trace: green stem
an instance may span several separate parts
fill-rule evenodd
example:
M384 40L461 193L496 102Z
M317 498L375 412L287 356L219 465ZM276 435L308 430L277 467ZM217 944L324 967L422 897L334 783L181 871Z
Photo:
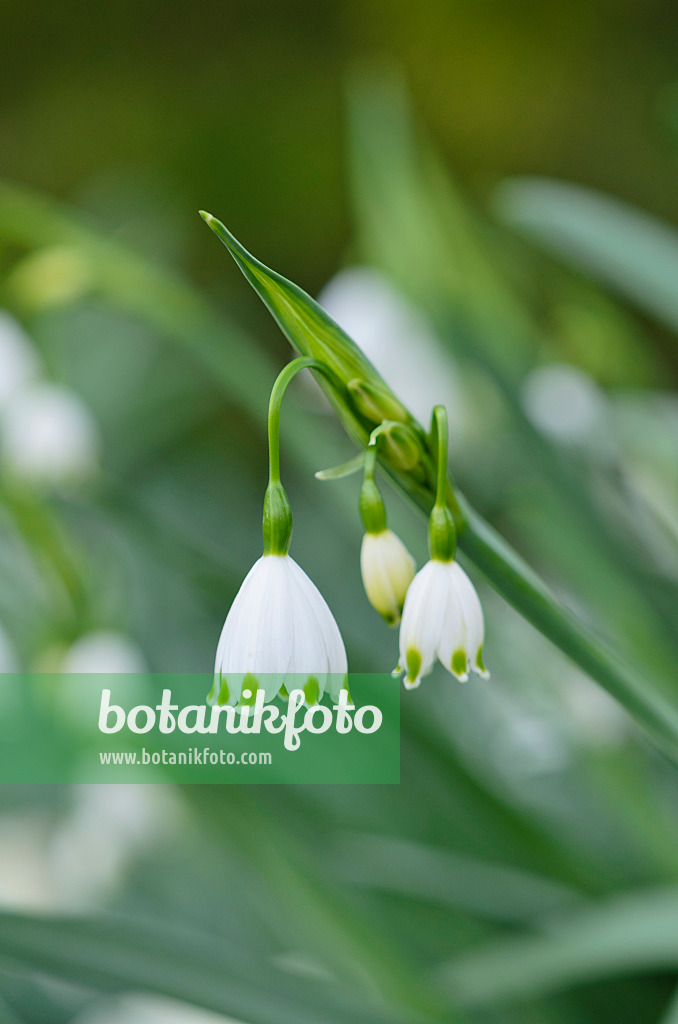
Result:
M456 531L453 514L448 503L449 488L447 470L448 440L448 421L445 406L439 405L434 408L433 417L437 445L436 460L436 491L435 502L429 516L428 533L428 545L431 559L447 563L453 560L456 552Z
M293 360L285 366L278 376L273 386L270 397L268 415L269 471L269 483L280 483L279 434L280 415L282 400L288 385L298 372L304 369L310 369L325 375L334 386L343 387L337 376L327 365L312 357L300 357Z
M378 452L376 439L365 449L363 475L365 480L374 480L377 461L377 456Z
M292 536L293 520L289 500L280 480L280 459L279 446L280 414L282 402L287 387L296 374L306 368L328 375L334 387L337 383L336 375L323 363L312 357L300 357L287 364L277 377L272 389L269 402L268 423L269 458L269 480L264 499L263 518L263 550L265 555L285 556L288 552Z
M448 449L448 420L445 406L439 405L434 408L433 416L436 424L437 450L437 467L435 508L447 508L447 471Z

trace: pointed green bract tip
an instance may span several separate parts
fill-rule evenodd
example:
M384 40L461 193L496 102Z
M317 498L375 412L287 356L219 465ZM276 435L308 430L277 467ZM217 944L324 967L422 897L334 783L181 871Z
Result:
M199 213L202 218L205 222L209 224L214 219L212 215L206 211L200 209Z

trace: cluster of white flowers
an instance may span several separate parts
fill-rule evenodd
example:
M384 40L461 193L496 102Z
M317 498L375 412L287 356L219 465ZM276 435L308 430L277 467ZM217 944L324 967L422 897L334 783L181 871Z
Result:
M264 553L247 575L226 618L217 649L214 684L207 700L223 705L245 705L254 703L256 692L263 690L266 702L294 688L303 690L308 706L315 704L327 690L335 701L347 681L347 658L340 631L321 593L288 553L292 526L289 504L278 475L278 432L279 404L288 380L310 360L298 359L282 373L272 395L268 437L272 439L271 477L264 507ZM360 558L363 582L368 599L390 626L400 624L400 664L393 674L404 673L405 687L414 688L431 670L437 656L445 668L462 682L473 671L487 679L482 657L484 623L481 604L472 582L455 560L456 533L452 515L447 505L447 417L443 406L435 409L438 432L438 479L436 500L429 523L430 561L415 575L415 561L399 537L387 527L385 506L374 479L379 439L387 434L388 423L376 428L364 456L360 511L365 529Z

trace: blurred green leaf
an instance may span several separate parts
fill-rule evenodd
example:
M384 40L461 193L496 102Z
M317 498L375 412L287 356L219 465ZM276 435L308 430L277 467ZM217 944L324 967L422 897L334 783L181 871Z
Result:
M639 308L674 330L678 329L678 232L650 215L614 198L575 184L541 178L518 178L504 181L495 192L494 208L502 219L573 265L613 288Z
M222 1013L248 1024L317 1024L319 1019L334 1024L395 1024L400 1019L384 1010L371 1006L368 996L359 997L308 975L301 980L277 965L265 951L245 947L240 935L237 942L188 932L171 934L167 930L119 920L33 917L4 913L0 914L0 958L78 985L108 991L145 990L169 995L189 1003Z
M552 920L541 935L495 940L477 950L472 950L441 971L450 989L464 1004L476 1007L516 1000L529 1000L599 979L630 974L678 970L678 893L674 888L627 894L599 903L596 907Z
M334 853L343 876L352 883L414 899L428 901L494 921L522 923L544 916L581 900L581 896L574 890L558 882L503 865L408 841L377 836L348 836Z

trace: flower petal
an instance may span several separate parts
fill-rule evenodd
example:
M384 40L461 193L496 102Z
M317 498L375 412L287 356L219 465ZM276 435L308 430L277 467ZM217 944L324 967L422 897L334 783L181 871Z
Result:
M448 586L445 574L445 564L431 560L414 577L406 596L400 630L400 663L405 671L405 687L410 688L418 685L420 681L431 669L441 637Z
M463 683L468 679L468 638L463 605L457 590L454 571L456 563L445 563L447 589L445 610L440 642L437 651L438 657L445 668Z
M240 697L243 676L249 674L265 692L267 702L273 698L279 688L278 677L282 678L291 655L293 640L291 624L291 603L288 599L289 581L288 556L267 555L259 559L246 578L234 602L223 629L217 655L217 669L227 681L229 692L228 703L237 703Z
M454 585L461 601L466 625L468 650L471 670L485 678L489 678L489 673L484 667L482 659L482 648L484 640L484 619L481 604L476 589L468 576L456 561L453 566Z

